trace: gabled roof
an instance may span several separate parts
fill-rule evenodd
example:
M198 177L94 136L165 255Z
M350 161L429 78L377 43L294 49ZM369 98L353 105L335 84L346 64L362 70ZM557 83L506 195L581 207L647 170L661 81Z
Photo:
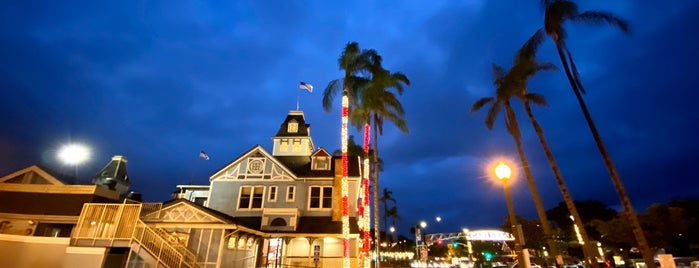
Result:
M331 156L331 154L326 150L322 147L319 147L311 156L311 157L322 156Z
M186 207L205 214L222 223L239 225L248 228L255 230L259 230L259 224L255 226L226 214L218 211L195 203L185 199L173 199L163 203L162 209L153 213L162 212L173 209L179 207L186 206Z
M43 168L36 165L33 165L17 171L0 178L0 183L11 183L34 184L66 185L67 184L57 178L61 175L58 175L46 168ZM22 180L27 173L31 173L36 174L29 182Z
M269 153L259 144L254 146L249 150L225 165L212 175L209 178L210 181L222 174L221 173L238 164L245 159L251 156L261 156L271 160L274 163L282 167L283 170L287 172L292 176L296 177L296 174L290 169L285 164Z

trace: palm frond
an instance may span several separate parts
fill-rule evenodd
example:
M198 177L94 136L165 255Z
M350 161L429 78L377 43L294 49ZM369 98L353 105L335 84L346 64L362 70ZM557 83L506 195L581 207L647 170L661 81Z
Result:
M492 130L494 124L501 109L501 105L498 103L494 103L490 108L486 116L485 124L487 128L487 129Z
M604 24L609 25L615 27L619 29L626 34L628 34L631 32L630 23L626 20L612 13L604 11L586 11L570 18L571 21L580 22L584 22L596 24Z
M494 79L494 83L495 85L499 85L499 82L500 84L502 79L505 75L505 69L501 66L495 63L493 63L492 66L492 71Z
M549 104L544 96L539 94L535 93L528 92L525 96L525 100L538 105L543 106L549 106Z
M540 28L524 43L515 56L515 62L528 59L535 58L539 48L543 42L546 36L546 31L542 28Z
M482 98L473 103L470 112L473 113L479 110L484 106L494 101L494 98L492 97L486 97Z
M330 112L332 108L332 102L335 96L341 89L339 88L341 84L341 79L336 79L329 82L324 91L323 96L322 105L326 112Z

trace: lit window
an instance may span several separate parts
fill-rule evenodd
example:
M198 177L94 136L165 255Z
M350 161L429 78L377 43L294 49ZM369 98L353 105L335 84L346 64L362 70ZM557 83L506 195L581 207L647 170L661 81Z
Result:
M295 186L288 186L287 188L287 192L286 201L289 202L293 202L295 198Z
M264 188L263 186L242 186L238 206L239 209L257 209L262 208Z
M309 208L332 208L332 186L310 186L310 191Z
M298 123L294 121L292 121L288 123L288 130L286 130L290 133L294 133L298 132Z
M289 144L288 139L282 139L280 142L280 151L287 151L289 146Z
M268 198L270 202L275 202L277 197L277 186L270 186L269 198Z
M294 139L293 142L293 151L295 152L299 152L300 150L301 144L301 140L299 139Z

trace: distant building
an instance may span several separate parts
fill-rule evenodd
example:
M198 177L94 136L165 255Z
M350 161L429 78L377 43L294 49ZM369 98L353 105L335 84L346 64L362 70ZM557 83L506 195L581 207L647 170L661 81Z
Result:
M128 191L128 184L119 191L102 185L71 184L76 182L76 178L56 173L47 168L33 165L4 176L0 178L0 267L55 267L57 262L62 262L69 244L69 238L78 221L85 203L122 203L121 195ZM123 164L116 173L109 165L101 171L120 176L126 176L126 168ZM116 161L125 163L125 158L116 155L112 162Z

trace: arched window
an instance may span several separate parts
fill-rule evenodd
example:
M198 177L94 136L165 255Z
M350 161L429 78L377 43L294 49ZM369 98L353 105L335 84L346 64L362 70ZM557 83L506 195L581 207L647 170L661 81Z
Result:
M285 220L281 218L275 218L275 219L271 221L270 226L285 226L287 225Z

